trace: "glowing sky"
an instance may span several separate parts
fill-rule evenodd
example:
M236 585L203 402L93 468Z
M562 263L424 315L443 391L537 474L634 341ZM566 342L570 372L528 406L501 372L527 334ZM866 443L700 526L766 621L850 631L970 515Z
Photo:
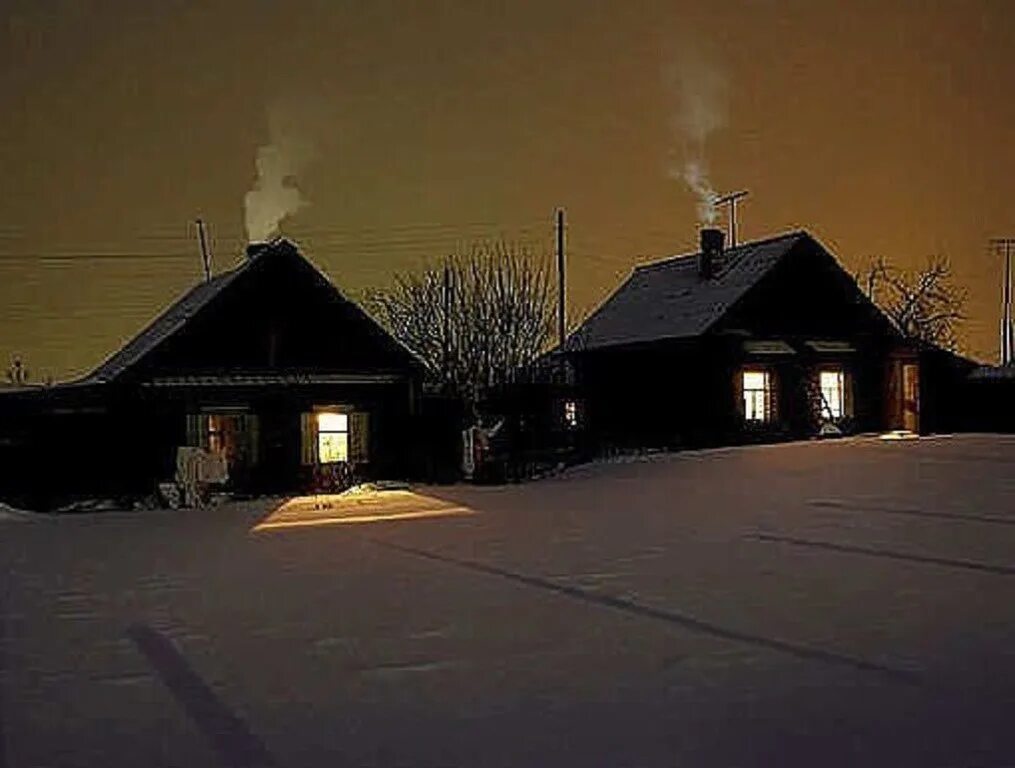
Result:
M666 68L691 59L721 85L726 120L707 139L705 154L715 188L752 190L742 210L741 234L749 238L806 227L855 270L874 254L911 266L934 254L948 254L971 297L963 341L974 357L997 358L1000 262L986 250L988 237L1015 234L1015 208L1008 196L1015 173L1015 72L1005 48L1015 32L1011 2L840 2L836 0L706 3L396 2L5 2L0 17L0 363L19 351L37 375L67 376L90 369L201 275L191 221L199 214L209 222L218 270L234 262L244 240L243 199L254 183L257 150L269 141L269 119L285 134L313 148L297 179L305 203L281 227L352 296L463 242L500 235L550 250L554 206L568 209L571 316L588 311L635 263L690 249L696 238L696 198L668 172L688 145L672 124L680 102Z

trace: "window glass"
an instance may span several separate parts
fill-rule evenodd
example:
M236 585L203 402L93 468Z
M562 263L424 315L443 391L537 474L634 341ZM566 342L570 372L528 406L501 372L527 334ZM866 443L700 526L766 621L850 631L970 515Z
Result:
M844 415L844 373L839 370L822 370L819 374L819 380L822 399L822 414L828 418L837 419Z
M771 377L768 371L744 371L742 375L742 381L744 412L745 418L749 421L768 421L771 413Z
M323 412L317 414L318 438L318 459L320 463L331 463L348 461L349 447L348 414Z
M572 429L578 426L578 416L577 401L569 400L564 403L564 416L565 424Z

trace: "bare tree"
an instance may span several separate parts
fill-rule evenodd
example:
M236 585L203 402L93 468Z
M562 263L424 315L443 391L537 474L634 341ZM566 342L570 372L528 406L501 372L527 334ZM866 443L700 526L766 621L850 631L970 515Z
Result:
M893 322L906 337L925 341L950 349L955 349L957 345L956 327L965 319L964 311L966 292L954 284L951 266L948 260L942 257L931 257L924 268L912 270L900 270L881 258L874 259L858 280L870 298Z
M466 253L449 256L421 272L398 274L391 288L370 292L367 305L391 333L423 360L431 381L473 400L484 389L514 381L547 346L552 336L554 284L546 262L524 248L501 243L475 245Z

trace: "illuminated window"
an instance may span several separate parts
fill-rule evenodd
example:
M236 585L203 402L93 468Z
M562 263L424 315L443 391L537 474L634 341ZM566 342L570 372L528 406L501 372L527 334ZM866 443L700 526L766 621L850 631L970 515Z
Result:
M187 445L201 447L214 454L224 457L230 466L237 465L251 465L257 462L259 438L258 433L258 419L255 413L225 411L220 412L189 414L187 418Z
M570 400L564 402L564 420L567 427L572 428L576 428L578 425L578 410L576 401Z
M320 463L327 463L344 462L348 460L349 452L349 419L347 414L322 412L317 414L318 459Z
M744 412L747 421L761 422L768 421L771 416L771 400L772 396L771 377L769 371L744 371L742 375L742 381Z
M229 425L227 421L228 417L217 415L209 415L207 418L207 447L210 452L220 455L226 455L227 435Z
M840 418L844 415L844 373L840 370L823 370L818 373L822 400L822 414L834 420Z

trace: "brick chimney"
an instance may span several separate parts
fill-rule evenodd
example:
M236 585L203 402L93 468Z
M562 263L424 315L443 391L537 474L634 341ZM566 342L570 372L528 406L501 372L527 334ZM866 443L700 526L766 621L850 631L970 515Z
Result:
M250 242L246 247L246 255L248 259L252 259L262 251L268 248L270 244L267 241Z
M724 234L721 230L713 228L703 228L700 232L700 253L698 260L699 276L703 279L710 279L714 276L719 258L723 254L724 244Z

